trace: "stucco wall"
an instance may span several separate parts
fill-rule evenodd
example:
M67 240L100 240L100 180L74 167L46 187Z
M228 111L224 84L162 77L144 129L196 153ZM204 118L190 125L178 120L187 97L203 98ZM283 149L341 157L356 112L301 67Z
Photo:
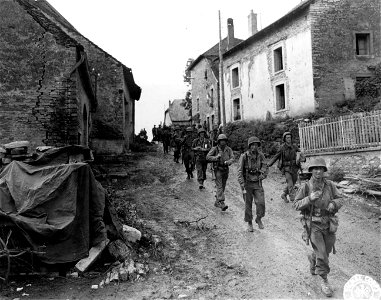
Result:
M224 58L224 78L226 113L227 121L233 121L233 99L240 98L242 119L248 120L253 119L264 119L269 112L273 117L287 114L291 116L314 110L314 101L312 71L311 34L308 14L306 13L288 24L255 42L246 48ZM275 85L284 84L286 96L286 109L281 111L276 111ZM282 46L284 71L274 72L274 59L273 50ZM240 88L231 89L231 70L238 66L240 78Z
M313 60L313 68L314 84L316 92L316 106L324 108L342 100L355 98L355 93L354 84L357 75L371 75L372 71L367 68L381 62L381 0L364 0L360 1L348 0L335 1L329 0L320 0L314 2L310 9L311 13ZM354 33L363 31L372 33L372 41L373 46L372 53L369 57L362 57L356 56L355 49L355 38Z
M204 125L203 124L207 117L210 117L210 126L212 126L211 121L211 116L214 115L214 124L218 124L218 84L214 74L213 73L208 60L203 58L191 71L192 84L192 116L195 116L198 112L200 115L200 124ZM211 89L213 89L213 106L210 106L210 99L208 102L207 93L211 94ZM197 108L197 98L199 98L199 111ZM205 70L207 73L207 79L205 79Z

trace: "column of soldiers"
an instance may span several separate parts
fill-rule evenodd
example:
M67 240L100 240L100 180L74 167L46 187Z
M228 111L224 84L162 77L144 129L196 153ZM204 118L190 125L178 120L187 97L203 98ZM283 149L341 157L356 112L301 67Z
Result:
M327 169L324 159L319 158L312 160L308 170L312 175L310 180L302 184L298 191L295 186L297 180L301 162L306 162L298 147L292 144L292 136L291 132L285 132L282 138L284 143L274 157L266 164L264 154L260 151L261 141L256 137L249 137L248 142L248 150L239 156L237 171L238 182L241 188L245 205L244 220L247 224L247 232L253 232L253 201L255 205L256 214L255 221L260 229L265 229L262 220L265 216L265 195L262 182L268 176L268 168L278 161L278 168L285 177L287 183L280 197L285 202L293 201L293 208L301 212L305 232L303 238L307 244L311 243L313 251L308 256L311 275L319 275L322 279L321 290L328 297L333 296L333 290L328 281L328 275L330 271L328 256L331 252L335 252L334 246L336 239L335 233L338 225L336 214L343 204L340 194L334 184L322 176ZM224 211L229 207L225 202L225 189L227 180L229 176L229 169L235 158L232 150L227 144L227 138L225 134L218 133L218 127L214 127L208 139L204 128L199 128L195 139L195 127L187 127L185 136L181 137L179 130L175 129L174 139L176 144L174 159L177 163L181 149L188 179L193 178L193 170L196 165L197 177L200 190L204 189L204 184L208 162L211 162L216 186L216 199L214 205Z

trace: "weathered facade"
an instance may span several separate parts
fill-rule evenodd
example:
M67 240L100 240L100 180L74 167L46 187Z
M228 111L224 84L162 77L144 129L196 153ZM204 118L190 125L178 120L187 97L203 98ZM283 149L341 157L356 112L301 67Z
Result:
M335 102L354 98L354 83L360 78L372 76L371 66L381 61L380 46L380 12L380 1L376 0L357 1L343 0L309 0L303 2L282 18L252 36L224 54L224 77L226 116L227 122L282 116L294 116L313 111L318 108L331 106Z
M202 125L208 129L212 129L213 125L217 125L221 123L221 116L219 90L219 44L216 44L210 49L198 57L188 68L191 73L191 82L192 86L191 90L192 98L192 114L193 122ZM222 40L221 47L223 53L240 43L242 40L238 39L234 37L234 27L232 19L228 19L228 37Z
M1 76L0 95L0 138L2 143L17 140L29 140L33 146L44 145L60 146L70 144L90 145L97 153L103 153L102 144L96 142L112 137L120 145L119 149L114 148L112 154L119 154L127 149L134 132L134 102L139 99L141 91L134 81L131 70L81 35L52 7L46 1L18 0L0 0L0 24L1 28L0 71Z

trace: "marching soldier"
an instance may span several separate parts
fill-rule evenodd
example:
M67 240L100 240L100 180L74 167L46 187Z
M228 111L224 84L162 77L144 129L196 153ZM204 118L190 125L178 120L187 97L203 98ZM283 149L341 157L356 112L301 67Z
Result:
M285 132L282 138L284 142L277 154L271 159L267 166L271 167L278 159L278 167L285 176L287 184L282 193L281 197L284 201L284 202L288 203L287 195L289 195L291 201L294 201L295 195L295 185L297 181L298 177L298 171L300 168L300 162L305 162L305 158L302 154L297 146L292 144L292 134L289 132Z
M308 171L313 173L311 179L303 185L298 191L293 206L296 210L301 211L303 215L302 220L308 233L303 235L307 244L311 241L313 252L307 256L310 263L310 271L312 275L319 275L322 279L321 287L323 292L327 297L331 297L333 293L332 288L328 282L327 276L330 272L329 261L329 254L333 251L335 253L334 245L336 240L336 232L338 225L338 220L336 214L343 204L343 200L338 190L333 182L324 178L324 174L327 170L326 164L323 158L315 158L309 165Z
M186 130L186 134L182 140L181 144L182 148L182 156L186 170L187 174L187 179L193 178L193 173L194 167L193 163L194 159L194 153L192 149L193 135L193 131L192 127L187 127Z
M174 162L179 163L179 161L181 150L181 131L180 127L177 126L173 129L175 129L175 132L172 137L172 145L174 148Z
M264 192L262 184L262 180L266 178L268 173L268 167L264 160L265 160L264 154L258 150L261 144L260 140L256 137L250 137L248 140L248 145L249 149L240 156L238 167L238 180L244 196L245 204L245 215L244 219L248 224L248 231L253 233L253 227L252 223L253 217L252 209L253 197L256 207L256 217L255 221L260 229L265 228L261 220L265 215L265 201Z
M231 148L227 146L227 138L225 134L220 134L217 139L218 145L212 148L207 155L207 160L213 162L214 167L216 188L217 188L216 195L216 199L215 206L221 208L224 212L228 207L225 203L225 197L224 193L229 172L229 166L233 163L234 159L234 154Z
M201 127L198 131L198 134L200 136L193 141L192 148L195 152L196 161L197 179L199 184L199 188L200 190L205 188L203 184L206 179L206 172L208 161L207 163L206 156L210 149L211 148L209 138L208 140L205 136L206 131L202 128Z

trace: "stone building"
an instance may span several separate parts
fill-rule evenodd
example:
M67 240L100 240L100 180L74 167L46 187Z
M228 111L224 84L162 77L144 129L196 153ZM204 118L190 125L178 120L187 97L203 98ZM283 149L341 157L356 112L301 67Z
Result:
M189 110L185 108L183 104L184 100L182 99L176 99L172 101L169 101L169 105L168 109L165 110L164 119L164 123L162 123L166 126L187 126L191 125L191 117L189 113Z
M217 125L221 123L220 103L219 94L219 43L218 43L202 54L188 67L188 71L190 71L191 77L192 111L192 118L194 123L200 124L209 129L215 124ZM242 40L238 39L234 37L234 28L233 19L228 19L228 36L222 40L221 47L223 53L240 43Z
M61 146L71 144L89 145L97 153L119 154L127 150L134 134L135 101L140 99L141 89L135 84L131 70L106 52L84 37L45 0L0 0L0 119L0 142L4 143L16 140L29 140L32 146L45 145Z
M380 0L372 0L354 1L350 0L306 0L274 23L252 35L244 41L224 54L224 84L227 122L252 119L262 119L287 115L294 116L313 111L318 108L326 108L337 102L355 98L355 82L374 75L372 67L381 62L380 27Z

